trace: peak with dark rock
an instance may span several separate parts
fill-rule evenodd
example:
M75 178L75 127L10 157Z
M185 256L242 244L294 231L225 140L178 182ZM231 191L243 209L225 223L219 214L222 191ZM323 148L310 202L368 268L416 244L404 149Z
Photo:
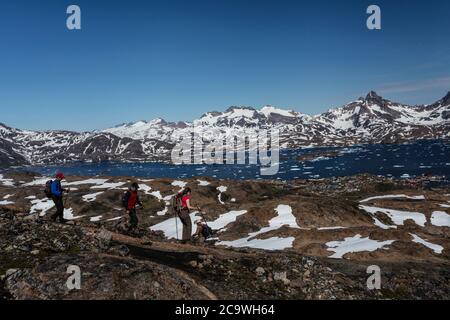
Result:
M385 100L374 91L370 91L366 96L365 101L371 102L379 104L383 104L381 103Z

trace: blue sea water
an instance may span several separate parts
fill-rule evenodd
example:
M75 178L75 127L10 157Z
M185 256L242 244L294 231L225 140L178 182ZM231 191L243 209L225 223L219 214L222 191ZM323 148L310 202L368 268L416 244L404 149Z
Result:
M67 175L75 175L92 176L99 175L144 177L149 178L169 178L210 177L222 179L279 179L283 180L302 179L316 179L340 176L346 176L364 173L400 178L406 178L429 174L443 177L450 181L450 143L446 141L419 141L407 144L393 144L361 145L342 148L312 148L292 150L283 150L280 155L279 168L277 175L261 176L260 165L221 165L175 165L159 163L116 163L112 162L92 163L80 163L61 166L39 166L27 167L26 170L38 172L42 174L53 174L57 171L62 171ZM300 155L320 151L336 151L340 154L335 157L322 157L311 161L301 162L297 159Z

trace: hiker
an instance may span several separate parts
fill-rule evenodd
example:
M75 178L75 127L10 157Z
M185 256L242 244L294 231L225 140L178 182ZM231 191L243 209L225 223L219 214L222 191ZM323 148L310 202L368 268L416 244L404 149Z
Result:
M195 233L193 236L194 239L198 239L199 242L202 243L211 235L211 231L212 231L208 225L207 225L206 221L203 218L196 222L196 224L197 228Z
M182 242L185 243L191 240L192 232L192 224L190 216L190 211L195 208L191 206L191 201L190 203L191 195L191 188L187 187L177 195L178 198L181 197L181 207L178 213L180 219L183 225L182 238ZM199 211L200 209L198 206L197 208Z
M63 173L60 172L55 175L55 180L51 181L50 192L50 196L54 203L56 207L56 212L51 217L52 220L55 221L59 218L60 223L64 223L68 221L67 219L64 219L64 212L63 193L65 192L67 193L71 190L62 188L61 183L61 181L65 179L65 177Z
M129 225L129 231L133 230L134 229L138 226L138 220L136 210L136 205L139 205L142 209L144 208L139 198L138 193L139 185L135 182L131 184L129 188L125 193L122 200L123 204L126 209L127 214L130 216Z

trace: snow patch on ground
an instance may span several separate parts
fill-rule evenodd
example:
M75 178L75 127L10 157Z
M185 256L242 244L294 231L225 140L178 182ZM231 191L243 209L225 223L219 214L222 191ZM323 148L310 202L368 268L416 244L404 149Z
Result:
M196 180L198 181L198 185L201 186L206 186L210 185L210 182L203 180Z
M217 187L217 190L220 192L218 196L218 200L221 204L225 204L224 203L221 198L222 193L227 191L227 187L225 186L221 186Z
M0 181L3 185L8 186L14 186L14 180L12 179L8 179L4 178L3 174L0 174Z
M400 198L406 198L416 200L425 200L425 198L423 195L415 196L410 196L402 194L398 194L400 195L385 195L370 197L366 199L360 201L360 203L367 202L372 200L381 199Z
M318 230L335 230L342 229L346 229L346 227L338 226L334 227L319 227Z
M418 243L422 244L427 247L433 250L435 253L440 254L442 253L443 247L439 245L431 243L425 240L414 234L410 233L410 234L413 238L412 241Z
M33 214L39 212L37 211L41 212L39 214L40 216L44 216L47 212L49 210L54 207L54 204L52 200L47 198L42 198L44 199L40 199L32 200L31 203L32 205L30 209L30 214Z
M0 205L5 205L14 204L14 202L6 200L2 200L1 202L0 200Z
M64 209L64 213L63 215L64 219L70 220L74 220L84 217L84 215L82 216L74 216L73 211L73 209L71 208L67 208L69 209Z
M97 179L92 178L84 180L65 183L65 185L70 186L77 185L92 184L97 185L101 185L105 183L109 180L107 179ZM44 183L45 185L45 182Z
M126 183L124 182L116 182L118 183L111 182L109 183L105 182L105 183L91 187L91 189L113 189L118 188L124 185Z
M445 212L441 211L434 211L432 214L431 219L431 223L436 226L439 226L450 227L450 215Z
M90 221L93 222L97 222L101 220L102 215L98 215L100 216L95 216L90 218Z
M84 195L82 196L82 200L86 202L90 202L95 201L97 196L103 193L104 193L104 191L100 191L100 192Z
M246 213L247 213L247 210L242 210L238 211L231 211L220 215L216 220L207 223L214 230L219 230L225 227L229 224L233 222L235 222L237 217Z
M223 245L233 247L248 247L269 250L281 250L292 247L295 239L294 237L281 238L277 237L272 237L268 239L255 239L256 236L275 230L287 225L292 228L300 229L292 212L292 208L288 205L279 204L275 211L277 212L277 216L273 218L269 222L269 226L263 228L256 232L250 233L247 237L231 241L224 241L216 243L216 245Z
M173 186L177 186L181 188L184 188L187 184L186 182L178 180L176 180L172 182L171 185Z
M21 186L35 186L40 185L45 186L46 182L50 180L52 180L52 178L48 177L39 177L41 178L36 178L36 179L30 182L24 184Z
M325 243L328 251L332 251L335 253L330 256L330 258L343 258L344 255L348 253L368 251L371 252L381 248L394 242L394 240L379 241L370 239L369 237L363 238L359 233L353 237L348 237L341 241L333 241Z
M376 212L380 212L385 214L390 217L393 222L397 225L403 225L405 220L411 219L417 224L421 226L425 226L426 220L424 213L406 211L402 211L398 210L375 207L360 205L360 209L364 210L371 214L375 214ZM376 217L371 216L374 218Z
M175 217L168 219L150 227L150 230L157 231L161 231L164 233L165 237L169 239L173 239L177 238L177 234L176 230L178 229L178 239L182 239L182 230L183 226L180 219L177 217ZM195 211L190 214L192 225L192 234L195 233L196 227L196 222L202 218L195 215L199 212Z

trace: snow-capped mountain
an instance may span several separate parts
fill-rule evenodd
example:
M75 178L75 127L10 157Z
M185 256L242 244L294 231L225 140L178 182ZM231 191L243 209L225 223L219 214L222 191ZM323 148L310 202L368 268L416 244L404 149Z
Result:
M202 132L213 132L213 138L221 138L232 133L275 128L280 130L281 147L286 148L296 148L304 146L322 146L349 145L363 143L397 143L419 139L427 139L450 138L450 92L443 98L433 104L412 106L389 101L371 91L366 96L338 108L331 109L324 113L312 116L289 110L280 109L267 105L258 110L251 107L231 107L223 112L214 111L203 114L200 118L190 122L170 122L160 119L123 124L100 131L86 132L53 131L39 132L14 129L0 123L0 163L2 167L14 165L73 162L74 161L163 161L169 159L171 149L180 138L190 133L193 128Z

